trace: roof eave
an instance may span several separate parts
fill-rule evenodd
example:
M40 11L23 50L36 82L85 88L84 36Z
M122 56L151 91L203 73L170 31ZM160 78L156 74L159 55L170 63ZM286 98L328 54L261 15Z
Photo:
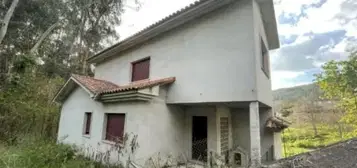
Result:
M274 4L272 0L257 0L258 3L260 7L262 19L263 21L266 34L268 41L269 46L269 50L280 48L280 44L278 32L276 19L275 16Z
M156 23L126 39L90 57L87 61L90 63L96 63L101 61L107 58L129 49L150 39L179 26L198 17L208 13L217 9L236 0L207 0L191 8L187 9L182 9L188 11L179 11Z
M72 89L77 85L81 87L83 89L89 94L91 98L95 96L95 93L94 93L87 88L82 84L75 78L72 75L67 81L56 94L52 100L52 102L61 103L63 102L66 97L70 94Z

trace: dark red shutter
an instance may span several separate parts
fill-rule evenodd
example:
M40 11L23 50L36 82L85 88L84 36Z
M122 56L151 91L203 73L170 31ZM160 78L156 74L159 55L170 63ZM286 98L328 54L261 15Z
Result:
M107 114L107 121L106 136L106 140L112 141L116 141L124 139L123 138L124 132L125 114Z
M146 79L150 78L149 77L150 61L149 57L148 59L143 60L136 62L132 64L132 81L136 81Z
M90 134L91 119L91 115L93 114L89 113L86 113L86 121L85 134Z

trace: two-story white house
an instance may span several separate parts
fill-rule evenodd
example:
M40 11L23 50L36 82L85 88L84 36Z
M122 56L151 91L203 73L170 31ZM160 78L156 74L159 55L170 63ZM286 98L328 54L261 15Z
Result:
M249 164L256 167L263 162L280 158L281 148L279 132L287 126L272 114L272 96L268 50L279 48L277 28L272 0L198 0L198 1L178 11L124 40L89 58L88 62L95 65L95 76L91 77L72 75L53 100L62 104L58 136L63 142L78 145L87 145L95 148L100 144L101 150L112 145L112 141L123 138L124 133L136 134L139 146L133 160L142 162L158 153L162 156L167 155L184 155L191 160L207 161L213 152L225 156L238 167L243 167Z

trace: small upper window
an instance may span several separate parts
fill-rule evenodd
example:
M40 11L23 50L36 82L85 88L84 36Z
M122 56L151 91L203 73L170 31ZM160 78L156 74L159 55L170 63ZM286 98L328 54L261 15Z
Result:
M107 114L107 118L106 131L105 139L110 141L119 142L123 140L124 132L125 114Z
M133 62L132 65L132 81L136 81L140 80L147 79L149 78L150 62L150 58L146 58L141 60Z
M269 71L269 53L265 44L262 38L261 39L261 67L266 76L269 77L270 72Z
M88 112L86 113L85 114L85 126L84 133L85 135L89 135L90 134L90 130L92 117L92 113Z

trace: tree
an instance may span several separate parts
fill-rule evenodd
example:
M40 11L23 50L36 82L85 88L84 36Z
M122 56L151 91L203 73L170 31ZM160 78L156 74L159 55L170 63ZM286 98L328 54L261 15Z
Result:
M103 49L108 44L108 40L118 39L119 35L115 31L115 26L119 25L121 20L121 15L124 10L123 0L65 0L0 0L0 19L4 18L8 18L9 8L16 1L17 3L16 10L12 10L11 20L6 19L6 35L3 36L0 46L0 139L12 143L16 142L17 134L35 134L36 136L45 135L45 137L54 137L56 133L56 129L58 121L58 106L50 102L52 98L66 77L71 73L79 73L86 74L90 73L88 66L85 62L88 56ZM1 29L5 25L0 25Z
M322 66L323 72L316 75L316 80L319 85L324 92L324 97L328 99L333 100L337 102L337 106L346 112L342 119L346 123L357 125L357 118L355 117L357 114L357 53L354 51L352 51L348 59L343 61L332 61L328 62Z
M7 11L7 12L3 20L0 20L0 45L7 32L8 25L12 16L17 5L19 1L20 0L13 0L11 4L11 5Z
M279 110L279 114L280 113L282 117L288 117L293 113L293 109L291 108L293 108L293 104L292 104L288 102L285 103L285 102L281 105L281 109Z
M52 0L27 0L19 2L8 25L7 36L5 36L0 46L0 90L3 85L3 81L8 81L9 78L16 79L17 70L13 67L22 67L26 65L32 65L25 61L38 63L39 61L43 63L38 67L41 71L45 71L49 76L59 75L67 78L70 72L75 73L90 74L91 72L86 63L86 59L112 42L117 40L119 36L115 30L115 26L119 25L121 20L121 14L125 11L124 8L123 0L104 0L100 1L94 0L85 0L64 1ZM3 6L0 5L0 9L6 9L10 5L8 0L0 0ZM0 10L0 18L5 15L4 10Z

